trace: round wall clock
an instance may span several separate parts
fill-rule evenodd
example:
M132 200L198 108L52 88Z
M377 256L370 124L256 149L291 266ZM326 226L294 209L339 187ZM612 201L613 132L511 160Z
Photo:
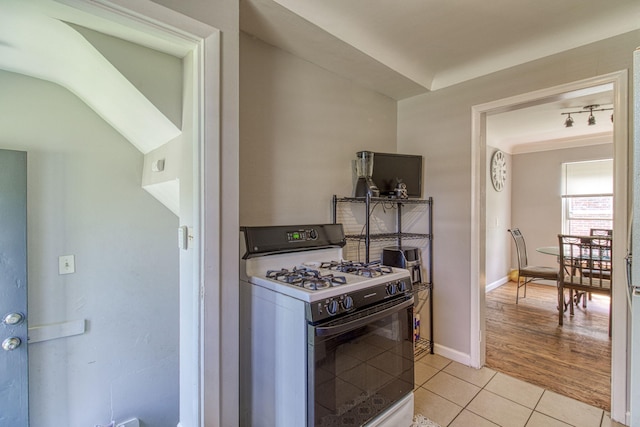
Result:
M494 189L499 192L503 190L506 179L507 174L506 167L506 159L504 153L498 149L493 155L491 161L490 171L491 175L491 179Z

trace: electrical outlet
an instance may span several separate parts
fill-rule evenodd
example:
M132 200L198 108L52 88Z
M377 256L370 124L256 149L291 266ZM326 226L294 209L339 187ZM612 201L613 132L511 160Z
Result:
M59 275L75 273L75 259L74 255L66 255L62 256L59 256Z

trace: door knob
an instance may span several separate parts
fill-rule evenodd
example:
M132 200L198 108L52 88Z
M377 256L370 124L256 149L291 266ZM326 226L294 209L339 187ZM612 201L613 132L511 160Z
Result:
M16 312L14 312L6 315L3 319L3 323L10 326L20 324L24 319L24 315L20 313Z
M17 348L21 345L21 341L19 338L15 337L8 337L10 338L6 338L2 343L2 346L3 350L7 351L11 351L16 349Z

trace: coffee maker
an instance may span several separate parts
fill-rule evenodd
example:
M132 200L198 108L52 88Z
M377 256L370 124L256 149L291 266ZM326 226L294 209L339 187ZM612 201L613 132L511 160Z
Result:
M371 197L378 197L380 193L378 188L373 181L372 178L374 163L374 153L369 151L361 151L356 153L355 167L357 178L354 190L354 197L359 198L363 198L368 195Z

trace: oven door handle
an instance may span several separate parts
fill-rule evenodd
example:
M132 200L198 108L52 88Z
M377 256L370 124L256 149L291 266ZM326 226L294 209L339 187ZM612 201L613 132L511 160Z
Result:
M334 335L338 335L353 329L357 328L386 317L392 314L403 310L413 305L415 300L412 296L410 299L392 307L377 312L340 325L324 327L315 327L315 336L320 337L324 337Z

